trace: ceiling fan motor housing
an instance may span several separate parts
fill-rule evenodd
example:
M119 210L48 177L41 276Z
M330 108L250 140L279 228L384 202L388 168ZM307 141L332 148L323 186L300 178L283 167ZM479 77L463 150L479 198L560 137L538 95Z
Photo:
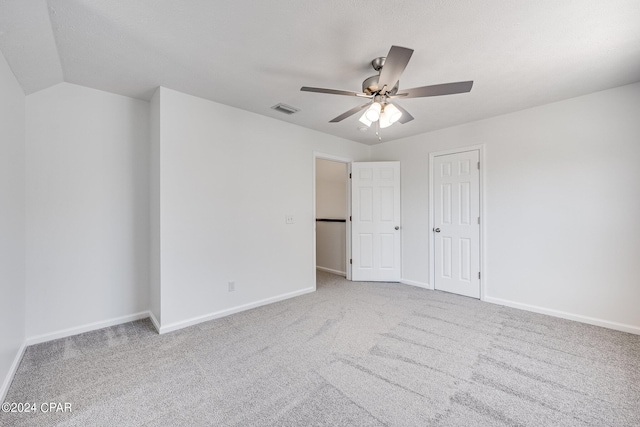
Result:
M380 91L382 88L378 86L379 75L375 75L367 78L363 82L362 87L362 91L368 95L373 95ZM395 85L393 89L387 92L387 94L392 95L396 95L399 85L399 80Z

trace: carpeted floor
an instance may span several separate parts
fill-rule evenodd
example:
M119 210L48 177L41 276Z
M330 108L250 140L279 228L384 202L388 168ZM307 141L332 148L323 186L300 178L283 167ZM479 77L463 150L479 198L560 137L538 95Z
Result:
M334 275L318 272L318 292L158 336L148 319L29 347L6 398L6 402L70 402L72 413L0 414L0 426L79 426L346 426L640 426L640 336L619 332L494 305L459 296L390 283L352 283Z

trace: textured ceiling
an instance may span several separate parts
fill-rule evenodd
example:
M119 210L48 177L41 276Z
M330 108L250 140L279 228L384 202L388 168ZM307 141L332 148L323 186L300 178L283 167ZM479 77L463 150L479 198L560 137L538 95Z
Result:
M147 100L158 85L370 145L378 142L372 131L358 132L358 114L335 125L327 121L364 101L360 98L299 92L301 85L360 91L363 79L375 73L369 64L373 58L385 55L393 44L416 50L400 81L400 89L463 80L475 80L472 93L399 101L417 119L404 125L398 123L382 131L384 141L404 137L640 81L640 0L441 0L433 1L323 0L217 1L203 0L0 0L0 48L27 94L63 81ZM299 113L288 117L269 108L280 101L301 109Z

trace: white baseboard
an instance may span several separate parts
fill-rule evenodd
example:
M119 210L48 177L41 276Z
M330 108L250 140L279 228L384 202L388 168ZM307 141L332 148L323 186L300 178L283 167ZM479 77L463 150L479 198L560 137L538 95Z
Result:
M27 346L27 344L23 343L16 354L16 355L7 374L4 379L4 380L0 389L0 403L5 402L6 395L16 373L22 359Z
M562 311L526 304L492 297L491 297L485 297L484 301L491 303L510 307L532 312L575 321L625 332L640 335L640 327L599 319L586 316L569 313Z
M57 339L71 336L116 325L142 319L147 318L151 314L147 311L137 313L87 324L80 326L49 333L35 336L27 338L26 343L27 346L41 343Z
M422 288L426 289L433 290L433 288L430 284L422 282L415 281L404 279L400 279L400 283L408 285Z
M341 271L324 267L318 266L316 266L316 269L319 270L334 274L346 277L346 272Z
M299 296L313 292L315 292L315 287L312 287L284 294L269 298L246 304L212 313L177 322L162 326L159 329L159 333L163 334L181 329L190 326L226 316L276 302Z
M156 318L153 313L154 312L149 311L149 317L154 327L159 334L160 332L160 323Z

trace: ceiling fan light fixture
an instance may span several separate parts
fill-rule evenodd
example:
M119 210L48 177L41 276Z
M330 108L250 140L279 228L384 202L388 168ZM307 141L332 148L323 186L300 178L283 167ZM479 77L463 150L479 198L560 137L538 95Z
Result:
M367 119L366 114L367 116L367 111L365 111L361 117L360 116L359 121L363 124L368 127L370 127L372 123L371 121Z
M389 117L389 115L384 111L383 111L380 116L379 119L379 126L381 129L384 128L391 126L392 122L390 122Z
M366 110L365 115L366 119L370 121L371 122L375 122L379 120L382 107L380 103L379 102L375 102L371 104L371 106Z
M372 125L380 141L380 129L388 127L397 122L406 124L415 118L399 104L394 103L395 98L403 99L432 97L470 92L474 81L463 81L425 86L399 90L400 79L414 51L409 48L393 45L386 57L380 57L373 60L372 65L378 74L365 79L362 84L362 92L358 92L302 86L301 91L356 97L368 98L371 102L359 105L330 120L330 123L336 123L360 113L359 121L365 126L358 126L360 130L369 129Z
M387 104L384 108L384 114L388 117L388 121L392 124L396 122L401 118L402 114L402 113L395 105L391 104Z

